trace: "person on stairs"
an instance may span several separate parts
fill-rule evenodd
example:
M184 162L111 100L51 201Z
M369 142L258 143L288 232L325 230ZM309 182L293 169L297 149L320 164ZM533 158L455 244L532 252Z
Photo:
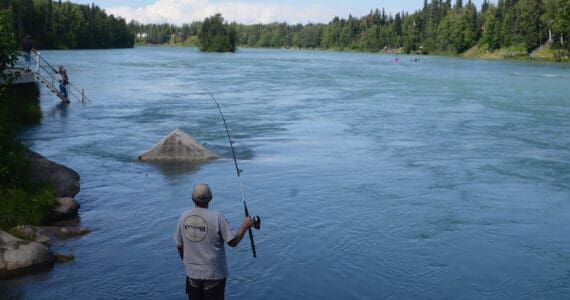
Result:
M69 81L66 71L63 65L59 66L59 70L55 71L58 75L58 80L59 84L60 92L66 99L66 101L68 97L67 88Z

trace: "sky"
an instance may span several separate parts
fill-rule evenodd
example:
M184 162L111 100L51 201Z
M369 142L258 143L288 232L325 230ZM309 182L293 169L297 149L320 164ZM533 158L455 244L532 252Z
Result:
M331 21L334 17L347 18L350 14L355 17L360 17L369 13L371 9L385 8L387 14L393 14L403 11L412 13L422 8L424 0L353 0L349 1L331 0L273 0L269 1L255 0L133 0L128 1L122 0L74 0L75 3L89 4L93 3L102 8L109 14L121 17L128 21L135 20L143 24L153 23L169 23L179 25L196 21L201 21L205 18L220 12L226 21L247 24L279 22L286 22L290 24L324 23ZM483 0L471 0L480 9ZM452 0L453 5L457 0ZM467 4L467 0L462 1Z

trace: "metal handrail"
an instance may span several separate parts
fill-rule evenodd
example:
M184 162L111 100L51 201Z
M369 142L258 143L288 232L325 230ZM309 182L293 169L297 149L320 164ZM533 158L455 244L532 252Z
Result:
M40 52L33 50L34 55L32 55L32 59L35 65L36 69L35 71L36 75L40 76L51 82L52 86L56 87L57 77L57 69L52 66L45 58L41 56ZM74 99L84 104L87 103L91 103L91 101L85 94L84 89L80 89L68 80L67 88L68 90L68 99Z

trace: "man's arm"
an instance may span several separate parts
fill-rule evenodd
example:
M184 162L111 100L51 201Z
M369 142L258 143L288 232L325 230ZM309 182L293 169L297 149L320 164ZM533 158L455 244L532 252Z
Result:
M234 238L227 243L231 247L236 247L240 242L243 238L246 232L253 224L253 220L248 216L249 217L245 217L239 229L238 229Z
M184 256L183 258L184 254L183 247L181 244L181 246L177 246L178 253L181 259L183 260Z
M184 254L183 245L183 239L180 230L180 221L181 223L180 219L177 225L176 230L176 231L174 235L174 239L176 242L178 253L181 259L183 259Z

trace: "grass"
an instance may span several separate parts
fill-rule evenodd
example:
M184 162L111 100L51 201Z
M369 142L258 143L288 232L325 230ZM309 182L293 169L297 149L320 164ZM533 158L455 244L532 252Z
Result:
M35 83L20 85L14 87L7 87L2 93L2 108L11 113L12 115L12 123L19 125L31 125L39 123L41 121L42 115L41 109L39 105L39 89Z
M26 148L18 139L17 132L20 126L35 124L41 120L41 110L39 106L39 90L36 84L2 87L0 98L0 229L9 230L18 225L41 225L56 204L55 189L44 183L33 182L30 178L28 169L29 163L25 154Z
M52 188L44 184L33 187L29 186L25 189L19 188L5 188L0 191L0 229L9 231L12 228L18 225L42 225L45 221L51 211L56 206L55 192Z
M532 52L530 56L534 58L532 59L541 60L561 62L570 62L570 59L568 51L564 49L553 49L550 47L542 47Z
M547 61L566 62L570 61L566 50L554 49L549 45L544 45L536 49L530 53L528 53L524 46L516 46L492 50L489 50L487 43L480 45L476 45L461 55L465 57L493 59L511 59L528 60Z
M492 59L530 59L529 54L523 46L512 47L490 50L487 44L483 44L481 45L477 45L462 54L462 56L467 57L479 58Z

